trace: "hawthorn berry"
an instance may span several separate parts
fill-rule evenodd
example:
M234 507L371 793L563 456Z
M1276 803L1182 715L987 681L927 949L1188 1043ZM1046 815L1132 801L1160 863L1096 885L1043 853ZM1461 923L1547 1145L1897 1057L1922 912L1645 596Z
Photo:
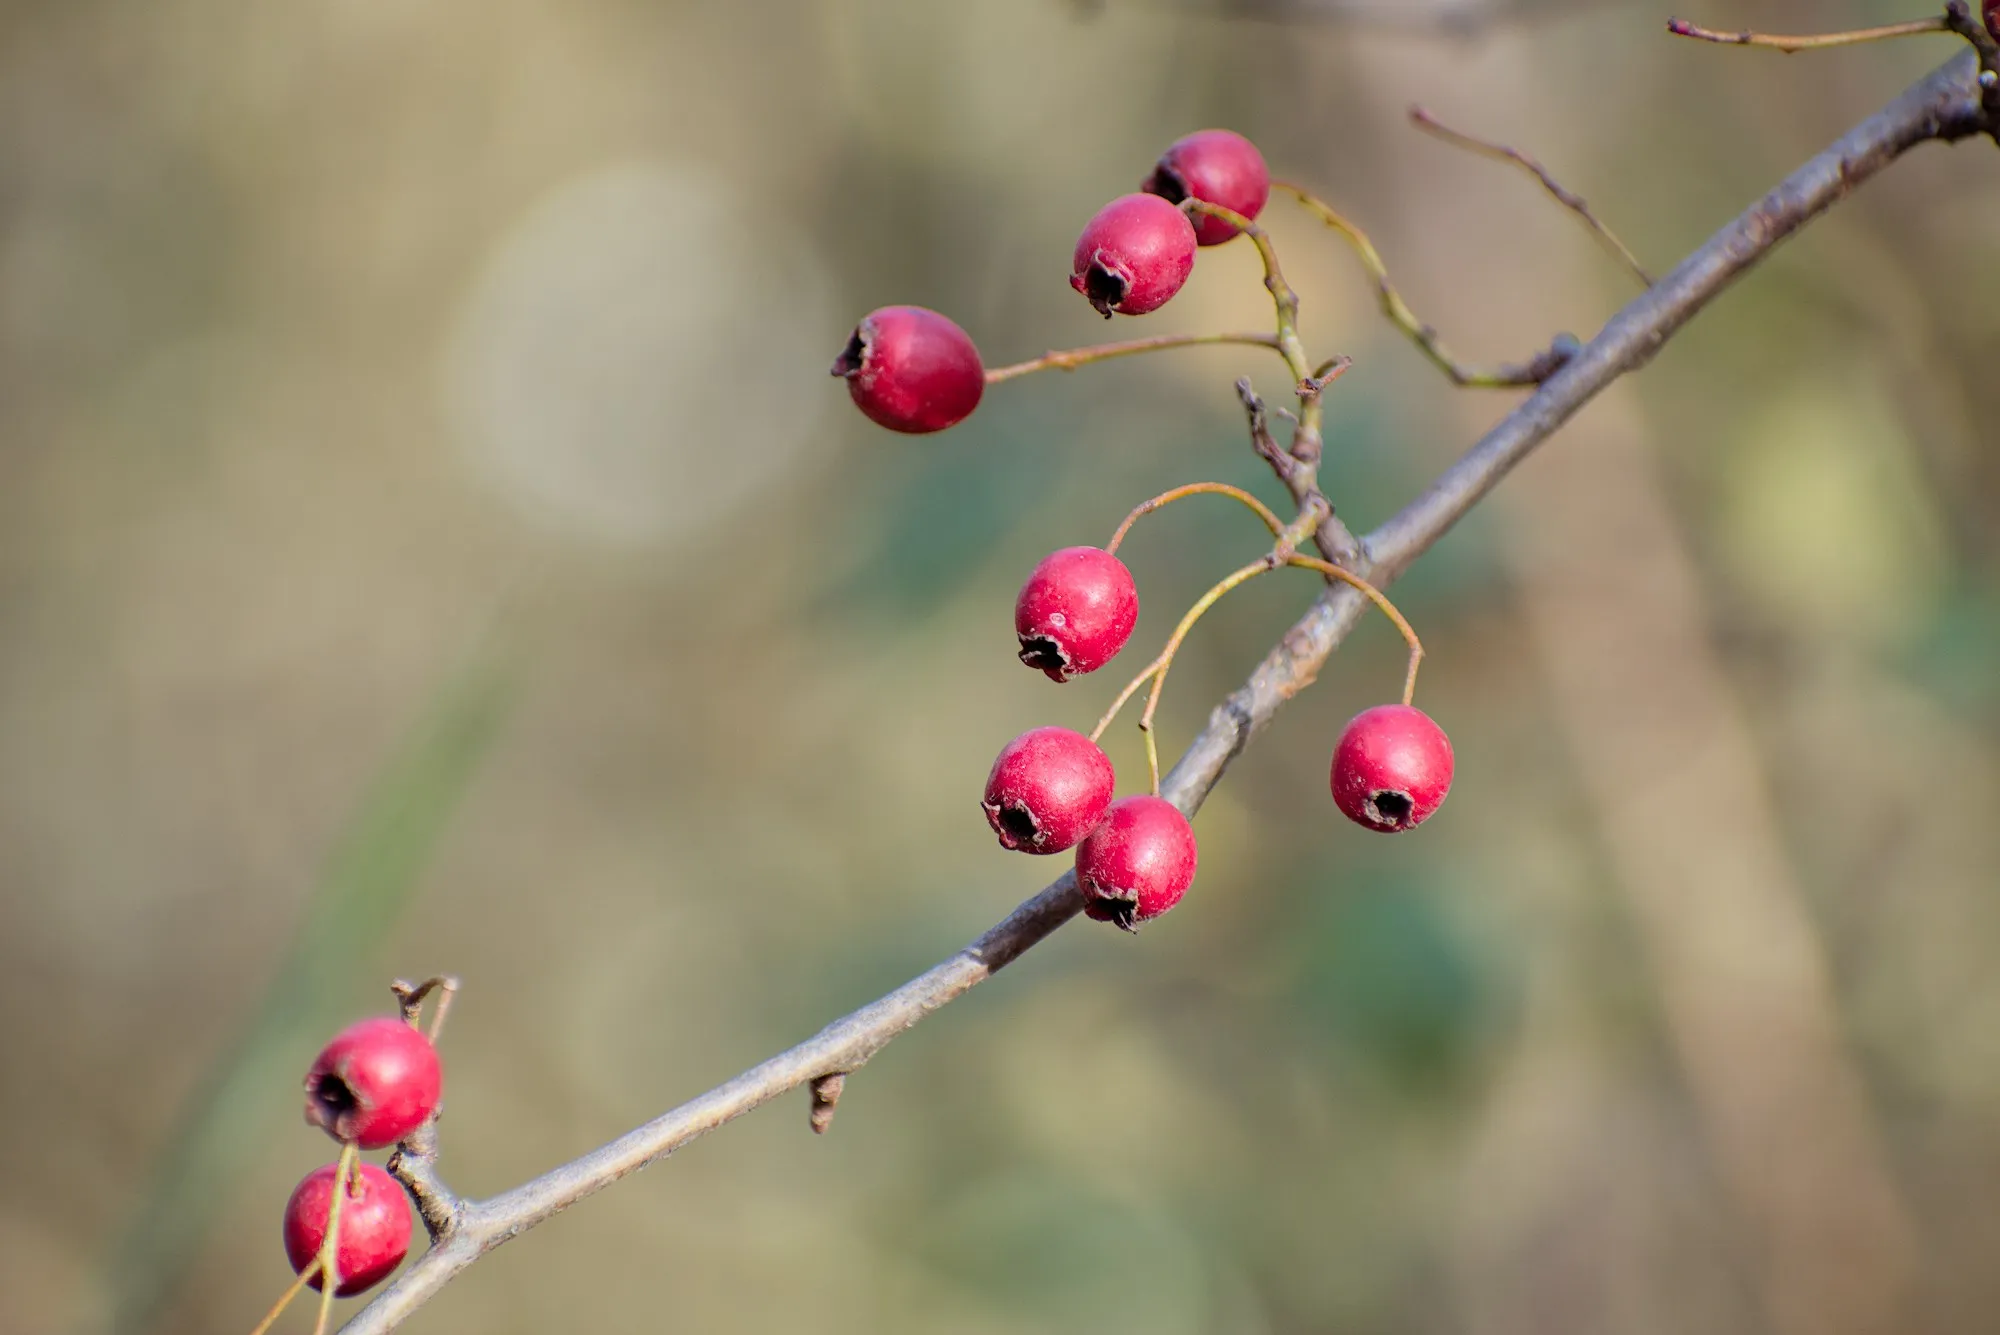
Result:
M1358 824L1375 831L1392 833L1411 829L1431 816L1447 797L1453 774L1453 751L1445 732L1423 712L1408 705L1392 704L1370 708L1349 721L1334 750L1330 779L1331 792L1340 810Z
M1138 596L1130 570L1112 554L1096 547L1081 546L1061 549L1044 558L1030 574L1016 598L1015 621L1021 662L1059 682L1097 670L1119 653L1130 636L1138 615Z
M321 1051L305 1077L305 1118L339 1141L356 1143L361 1149L377 1149L396 1143L422 1125L436 1109L441 1095L441 1069L437 1053L427 1037L397 1016L379 1016L359 1021L337 1034Z
M1101 820L1115 792L1115 774L1110 760L1095 742L1071 729L1050 726L1033 729L1009 742L995 758L981 806L1002 847L1034 854L1053 854L1073 848Z
M1198 847L1188 819L1172 804L1158 796L1133 795L1111 803L1099 825L1076 848L1077 887L1084 894L1086 915L1097 921L1111 921L1128 931L1165 913L1179 902L1195 877Z
M1114 312L1137 316L1157 309L1178 293L1193 268L1196 246L1195 230L1184 212L1156 194L1136 193L1111 201L1091 219L1076 242L1070 284L1108 319Z
M1254 221L1269 198L1270 174L1260 151L1246 138L1229 130L1211 129L1189 134L1170 145L1141 189L1177 205L1190 197L1229 209ZM1238 228L1220 219L1204 216L1193 221L1197 242L1203 246L1219 245L1238 236Z
M984 368L976 346L962 328L942 314L919 306L892 306L878 309L862 319L832 366L831 374L846 379L853 402L874 422L905 434L942 431L966 418L980 402L985 386Z
M2000 0L1983 0L1982 12L1985 25L1989 33L2000 41Z
M408 1202L401 1187L383 1168L360 1162L340 1207L335 1261L340 1279L336 1294L345 1298L366 1290L390 1274L405 1257L413 1230ZM314 1262L324 1241L338 1164L327 1164L309 1173L295 1188L284 1210L283 1235L287 1256L295 1273L301 1273ZM323 1288L323 1276L317 1274L307 1283L316 1290Z

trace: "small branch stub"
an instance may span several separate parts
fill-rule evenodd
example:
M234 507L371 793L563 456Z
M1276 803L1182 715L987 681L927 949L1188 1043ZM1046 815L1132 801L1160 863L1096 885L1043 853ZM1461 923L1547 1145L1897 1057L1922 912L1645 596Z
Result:
M815 1079L811 1084L811 1104L809 1123L814 1134L824 1134L830 1127L840 1098L844 1090L846 1072L833 1072Z

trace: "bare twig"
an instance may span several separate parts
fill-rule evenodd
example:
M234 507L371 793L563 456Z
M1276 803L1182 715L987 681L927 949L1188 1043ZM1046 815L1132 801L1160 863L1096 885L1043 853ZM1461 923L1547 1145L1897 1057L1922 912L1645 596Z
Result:
M1496 486L1509 471L1609 384L1647 361L1679 328L1780 243L1918 143L1985 133L1973 52L1944 65L1802 167L1620 312L1536 391L1411 503L1365 540L1358 572L1380 586L1393 580ZM926 1015L962 995L1044 939L1082 909L1073 874L1065 874L953 957L803 1042L590 1153L489 1200L465 1203L459 1226L346 1325L348 1335L380 1335L397 1327L462 1270L505 1241L761 1104L834 1071L854 1071ZM1368 604L1345 585L1327 590L1268 653L1246 682L1212 711L1208 724L1161 784L1163 793L1189 814L1196 810L1247 743L1320 668Z
M1073 349L1051 351L1038 358L987 370L984 380L989 386L1045 370L1071 371L1080 366L1127 356L1180 347L1233 344L1279 348L1279 338L1271 333L1248 332L1213 334L1169 334Z
M1509 146L1486 140L1445 125L1422 106L1412 105L1408 113L1413 125L1446 143L1484 156L1516 164L1539 181L1546 191L1562 205L1576 215L1635 276L1642 286L1650 286L1654 280L1623 241L1595 216L1584 199L1562 186L1539 161Z
M1789 54L1801 51L1853 45L1906 36L1950 31L1945 19L1938 16L1875 27L1829 33L1791 36L1750 31L1729 32L1713 30L1679 19L1670 19L1666 27L1671 34L1714 43L1762 47Z

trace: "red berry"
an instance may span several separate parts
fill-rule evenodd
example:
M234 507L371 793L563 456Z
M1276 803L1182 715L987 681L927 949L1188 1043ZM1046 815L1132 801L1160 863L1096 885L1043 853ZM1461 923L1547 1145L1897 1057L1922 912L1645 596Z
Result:
M341 1142L353 1142L366 1150L395 1144L423 1124L437 1108L441 1091L441 1071L438 1057L429 1040L399 1017L379 1016L357 1022L335 1036L322 1050L305 1077L305 1119Z
M1102 818L1116 789L1113 765L1095 742L1068 728L1048 726L1026 732L1003 747L989 774L982 807L1003 848L1035 854L1056 854L1077 845Z
M957 324L937 312L913 305L881 308L864 317L833 364L831 373L847 380L852 399L865 415L883 427L906 433L926 433L944 430L967 417L980 402L985 384L983 364L975 344Z
M1983 0L1982 11L1985 24L1988 30L1996 39L2000 41L2000 0Z
M401 1186L381 1167L361 1162L341 1204L335 1259L340 1282L335 1294L345 1297L360 1293L382 1280L400 1264L408 1249L412 1228L409 1205ZM313 1264L324 1241L338 1164L328 1164L312 1171L297 1185L285 1208L283 1226L284 1246L295 1274ZM323 1288L323 1276L316 1275L308 1283L315 1290Z
M1190 197L1230 209L1254 221L1268 200L1271 179L1263 156L1251 141L1231 131L1212 128L1191 134L1171 144L1141 188L1177 205ZM1194 223L1198 243L1203 246L1222 244L1239 234L1234 226L1217 218L1201 216Z
M1189 821L1175 806L1158 796L1130 796L1111 803L1101 822L1076 849L1077 886L1085 898L1085 915L1100 921L1112 921L1127 931L1168 911L1178 903L1196 876L1197 846Z
M1113 555L1098 548L1084 546L1060 549L1042 560L1031 573L1017 597L1015 620L1022 662L1059 682L1097 670L1117 655L1131 635L1138 613L1138 597L1130 570Z
M1425 713L1410 706L1398 704L1377 706L1358 714L1344 729L1333 754L1330 782L1332 794L1341 811L1358 824L1382 833L1409 830L1430 817L1447 797L1453 774L1453 752L1446 734Z
M1107 319L1115 312L1137 316L1158 309L1179 291L1193 268L1196 244L1194 227L1182 211L1157 195L1140 193L1124 196L1103 207L1086 225L1075 247L1071 283Z

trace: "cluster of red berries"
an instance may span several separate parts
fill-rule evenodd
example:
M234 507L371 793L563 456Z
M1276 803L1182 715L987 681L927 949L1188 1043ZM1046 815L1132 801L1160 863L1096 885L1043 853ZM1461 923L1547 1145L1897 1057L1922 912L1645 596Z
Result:
M1075 849L1076 877L1088 916L1131 929L1172 909L1196 875L1197 845L1186 815L1158 794L1115 798L1115 768L1093 737L1052 725L1031 730L1003 747L989 774L981 807L1003 848L1042 856ZM1179 291L1193 269L1198 248L1227 243L1262 212L1272 183L1263 157L1250 141L1228 130L1204 130L1173 143L1137 192L1111 201L1086 224L1073 252L1070 282L1102 315L1139 315L1159 309ZM879 308L862 320L833 366L862 412L884 427L913 434L943 430L968 417L980 401L988 377L972 339L948 317L918 306ZM1015 624L1021 661L1059 683L1098 670L1120 653L1137 623L1138 597L1131 571L1108 549L1070 546L1038 563L1016 597ZM1405 703L1369 709L1348 723L1335 748L1329 782L1338 808L1363 827L1387 833L1412 829L1436 811L1448 792L1454 763L1449 740L1429 717ZM1226 218L1191 203L1227 211Z
M390 1147L419 1129L436 1111L442 1094L442 1072L435 1046L416 1027L395 1015L364 1019L341 1031L320 1051L304 1078L305 1118L348 1149L372 1150ZM334 1262L338 1296L350 1296L368 1289L394 1271L407 1253L412 1231L410 1207L401 1186L387 1171L344 1152L340 1161L315 1168L295 1187L283 1214L283 1242L294 1272L303 1274L320 1263L336 1191L344 1189L337 1218ZM315 1270L306 1283L320 1290L325 1275ZM338 1182L349 1163L353 1168L345 1183Z
M1141 315L1159 309L1180 290L1192 271L1197 247L1222 244L1238 234L1234 225L1210 216L1192 222L1180 204L1193 198L1254 220L1267 201L1271 181L1263 157L1248 139L1227 130L1203 130L1172 144L1137 193L1111 201L1087 223L1075 246L1069 283L1103 314ZM985 370L975 343L954 321L928 308L891 305L865 316L832 366L832 374L845 379L855 404L878 425L906 433L934 433L959 423L979 405L985 386Z

